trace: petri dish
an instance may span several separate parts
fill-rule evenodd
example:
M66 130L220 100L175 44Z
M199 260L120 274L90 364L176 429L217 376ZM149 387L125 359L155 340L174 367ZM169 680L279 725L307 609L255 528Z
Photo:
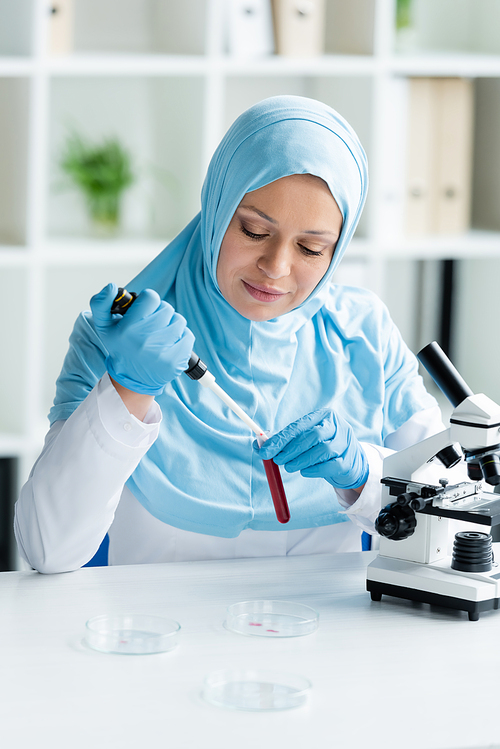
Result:
M222 670L210 673L204 680L202 695L204 699L215 706L229 709L253 711L273 711L289 709L301 706L306 702L311 686L310 681L300 675L270 671L246 670Z
M134 614L126 614L122 615L102 615L87 620L85 641L92 648L98 651L106 653L127 654L136 655L162 653L171 650L177 645L180 628L180 624L173 620L155 616Z
M319 616L318 612L306 605L289 601L267 600L256 600L237 603L228 607L224 624L227 629L236 633L250 636L271 637L294 637L310 634L318 628Z

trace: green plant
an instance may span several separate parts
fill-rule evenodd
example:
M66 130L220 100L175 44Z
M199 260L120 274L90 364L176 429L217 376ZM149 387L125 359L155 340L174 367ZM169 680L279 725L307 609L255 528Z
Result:
M404 29L411 26L412 22L412 0L397 0L396 9L396 28L399 30Z
M94 223L106 229L113 230L119 225L122 193L136 180L132 171L130 156L116 138L109 138L98 144L92 144L85 141L77 134L73 134L68 138L60 164L63 171L70 177L72 181L84 194L90 215Z

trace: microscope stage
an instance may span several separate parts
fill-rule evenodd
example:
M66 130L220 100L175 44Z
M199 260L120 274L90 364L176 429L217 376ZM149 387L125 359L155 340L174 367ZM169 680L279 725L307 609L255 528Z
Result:
M367 574L367 588L373 601L381 601L382 594L468 612L470 620L478 620L480 612L500 608L500 567L494 563L492 571L480 573L461 572L451 568L451 556L432 564L421 564L378 555L375 560L368 565Z

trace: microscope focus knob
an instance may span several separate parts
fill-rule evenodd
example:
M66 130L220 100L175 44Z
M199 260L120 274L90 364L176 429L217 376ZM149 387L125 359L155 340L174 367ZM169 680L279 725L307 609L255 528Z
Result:
M414 510L408 505L402 505L395 503L388 505L381 510L375 522L375 529L380 535L396 541L405 539L413 534L416 526L416 519Z

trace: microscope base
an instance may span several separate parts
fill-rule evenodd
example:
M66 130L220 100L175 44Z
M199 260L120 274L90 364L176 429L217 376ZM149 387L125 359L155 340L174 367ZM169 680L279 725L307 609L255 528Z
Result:
M488 573L466 573L452 570L450 564L451 558L434 565L424 565L386 557L379 556L368 566L366 587L373 601L380 601L383 595L391 596L467 612L470 621L477 621L481 612L498 609L500 605L500 592L498 566Z

